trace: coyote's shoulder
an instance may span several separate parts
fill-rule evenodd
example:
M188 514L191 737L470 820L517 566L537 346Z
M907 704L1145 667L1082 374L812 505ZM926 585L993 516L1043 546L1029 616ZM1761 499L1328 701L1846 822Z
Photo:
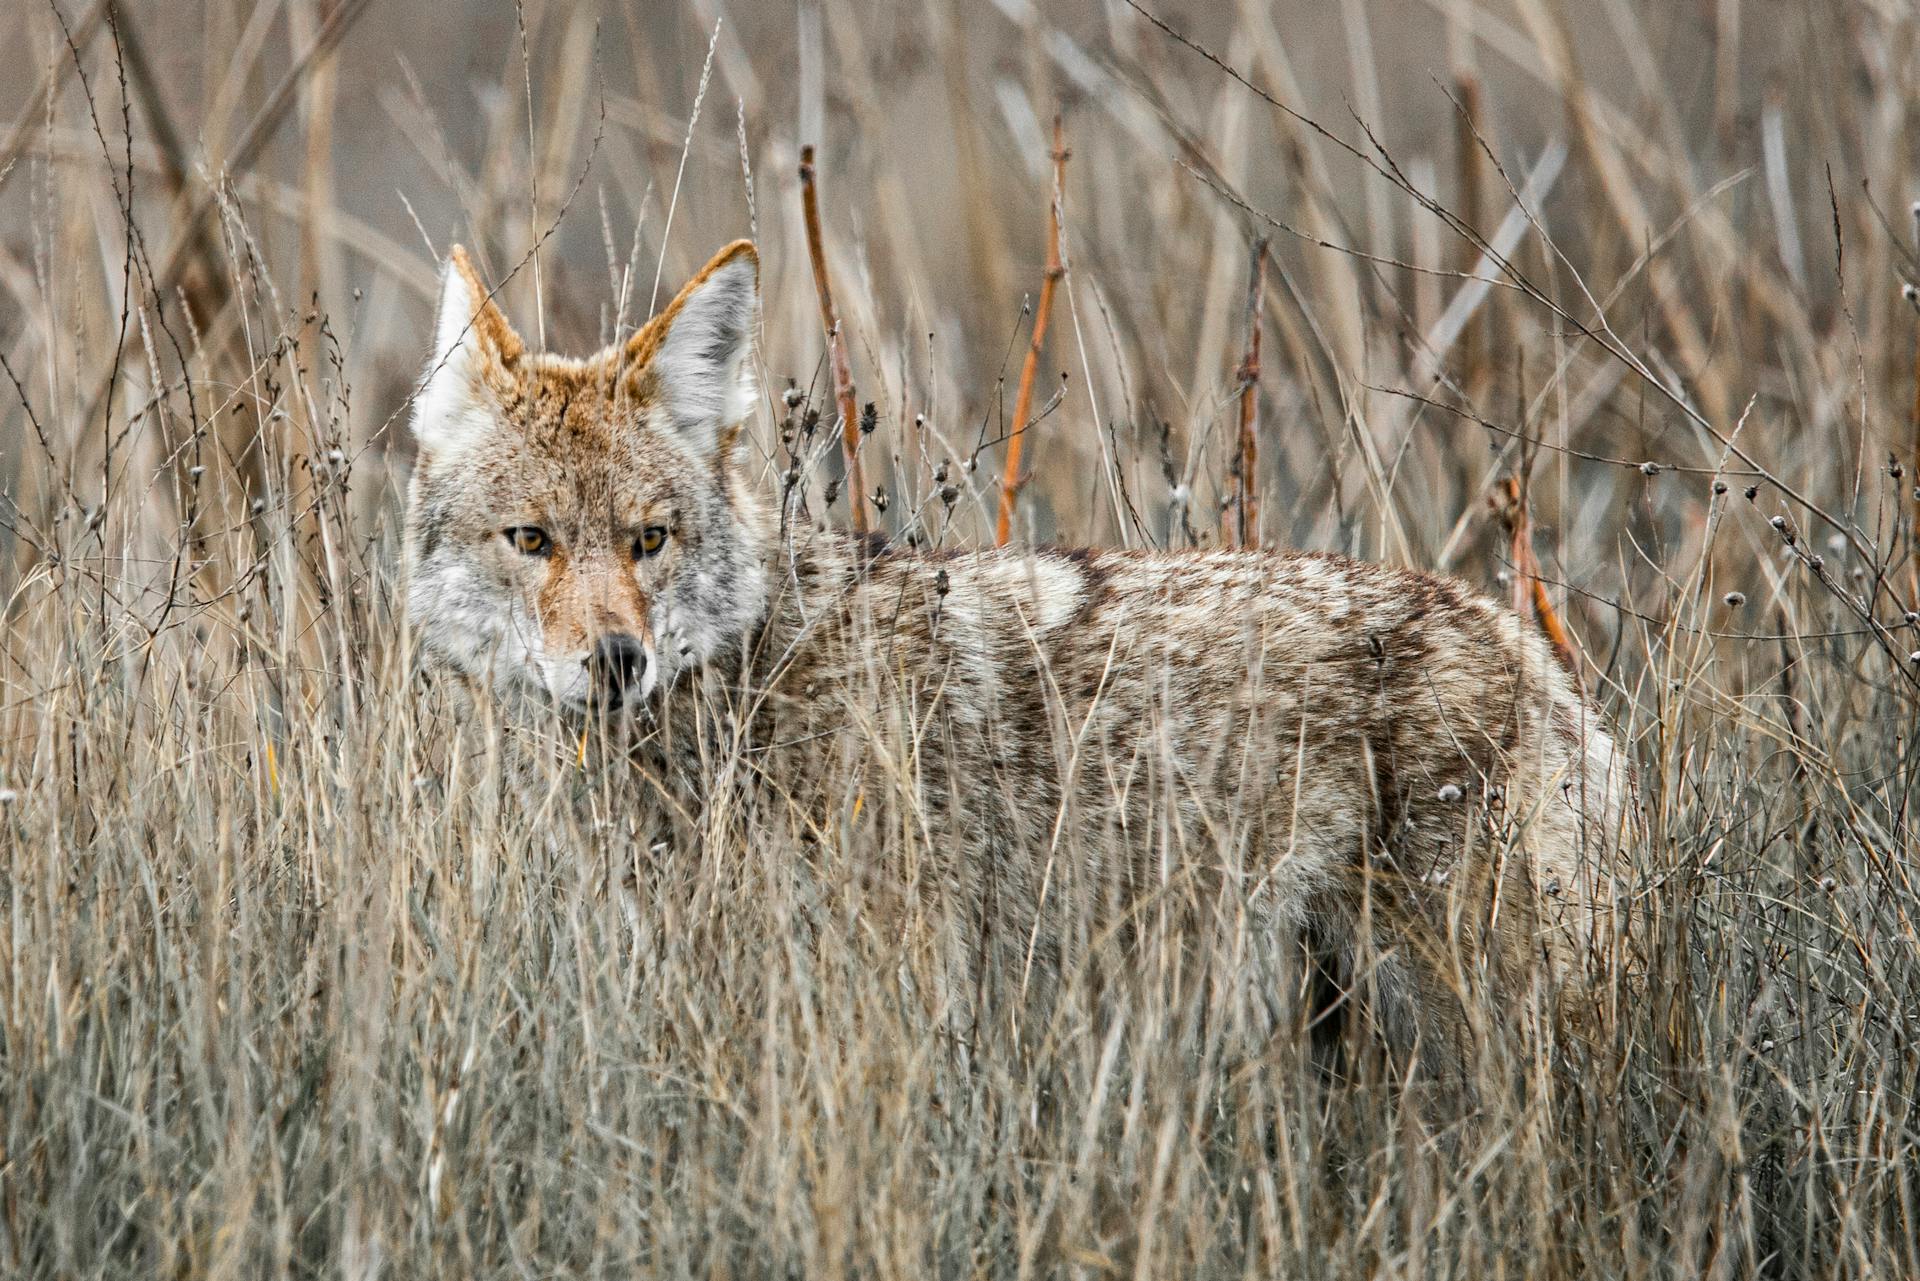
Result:
M1414 939L1466 940L1496 979L1574 989L1625 940L1622 839L1630 800L1624 762L1588 700L1545 642L1510 612L1453 580L1320 554L1250 551L1175 553L1034 549L952 553L900 550L797 520L746 474L737 438L756 400L750 348L757 303L755 258L744 243L726 250L635 338L583 361L527 353L457 253L447 272L436 349L414 418L421 449L408 508L410 614L430 657L510 699L564 719L617 719L669 811L685 817L710 799L717 742L780 803L755 812L824 832L829 804L857 795L868 825L929 849L932 882L956 897L987 937L1019 942L1028 964L1058 964L1090 910L1127 921L1131 903L1166 892L1234 897L1275 940L1311 935L1339 961L1368 951L1389 1022L1430 1050L1450 1042L1443 971Z

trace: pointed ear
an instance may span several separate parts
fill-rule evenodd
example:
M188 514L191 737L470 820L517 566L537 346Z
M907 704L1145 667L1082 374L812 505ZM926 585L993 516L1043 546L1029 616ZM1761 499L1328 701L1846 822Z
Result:
M629 340L623 361L629 394L661 411L652 420L678 436L702 457L717 453L733 440L758 398L757 376L752 357L759 298L757 254L751 242L741 239L723 249L687 284L669 306Z
M463 247L454 245L442 270L433 350L414 401L413 428L422 455L442 458L472 444L491 424L485 392L490 382L502 381L524 352L524 345L492 300Z

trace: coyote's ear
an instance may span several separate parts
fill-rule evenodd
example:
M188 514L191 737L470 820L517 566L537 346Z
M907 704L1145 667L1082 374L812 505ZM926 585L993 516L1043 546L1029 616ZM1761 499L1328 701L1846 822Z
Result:
M492 425L485 390L490 381L499 381L522 354L525 346L493 302L464 249L456 244L443 267L433 350L414 401L413 429L422 454L429 456L447 456L474 442Z
M631 394L660 411L652 418L704 457L730 446L759 395L753 357L753 339L759 299L757 254L751 242L741 239L723 249L684 288L666 308L628 341L623 365Z

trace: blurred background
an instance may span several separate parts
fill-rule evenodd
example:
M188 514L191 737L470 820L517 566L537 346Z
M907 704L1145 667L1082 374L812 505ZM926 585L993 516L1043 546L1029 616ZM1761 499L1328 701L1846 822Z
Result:
M816 143L825 254L859 402L875 408L862 459L878 523L915 540L976 542L991 536L1019 379L1047 261L1053 116L1063 119L1062 280L1037 365L1014 536L1046 541L1181 545L1238 538L1237 476L1252 477L1249 538L1449 569L1498 587L1535 552L1551 599L1582 630L1695 561L1755 598L1778 593L1774 513L1898 578L1912 512L1888 464L1913 465L1914 312L1899 290L1912 271L1913 99L1920 21L1894 2L1348 0L1337 3L873 3L399 4L384 0L10 0L0 81L0 336L13 383L0 398L0 476L11 518L0 544L17 575L77 530L165 581L218 596L288 527L296 560L324 561L317 520L336 509L369 548L388 526L409 455L406 400L425 353L437 257L465 242L528 339L581 353L634 326L730 237L755 236L765 261L763 454L777 475L788 381L833 424L832 376L799 214L798 148ZM1714 469L1758 505L1736 516L1731 558L1707 549ZM1258 378L1248 379L1250 251L1264 237ZM842 460L820 449L812 510L847 517L822 499ZM1240 448L1242 392L1252 395L1252 458Z

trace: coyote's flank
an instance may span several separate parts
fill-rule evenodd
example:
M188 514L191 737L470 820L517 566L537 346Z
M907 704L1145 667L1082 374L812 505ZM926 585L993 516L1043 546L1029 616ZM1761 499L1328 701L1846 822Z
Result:
M1545 641L1510 612L1455 581L1330 556L1243 550L1186 554L1035 550L928 555L805 525L783 534L776 501L746 473L742 431L756 404L757 255L743 241L723 250L632 340L581 360L527 350L457 248L445 271L436 342L413 417L420 450L408 511L409 613L428 656L511 709L562 725L616 727L646 788L644 823L662 839L685 839L714 794L716 743L750 766L741 787L826 832L825 780L856 777L869 820L919 832L932 863L919 882L958 905L979 937L950 959L963 981L983 962L1016 974L1057 973L1090 909L1095 928L1125 932L1140 905L1172 887L1233 899L1275 957L1308 943L1340 981L1367 955L1371 1012L1392 1043L1444 1071L1464 1035L1461 975L1478 975L1510 998L1533 992L1591 1016L1592 975L1627 963L1626 764L1595 712ZM968 1018L973 981L951 984L949 1016Z

